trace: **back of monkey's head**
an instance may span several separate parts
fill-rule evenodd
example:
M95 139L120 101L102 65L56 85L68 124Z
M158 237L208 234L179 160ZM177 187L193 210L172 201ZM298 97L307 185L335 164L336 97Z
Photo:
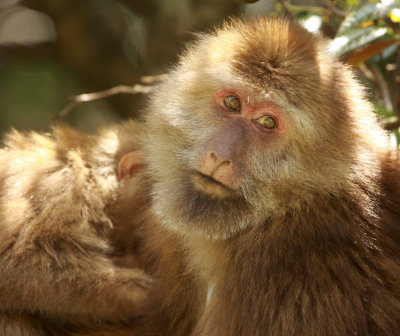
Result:
M352 72L329 52L329 45L326 40L307 31L299 25L283 19L259 18L247 22L232 20L210 34L202 36L186 50L179 63L171 72L168 78L153 95L147 117L148 133L145 145L150 163L151 174L154 181L155 209L168 227L199 232L215 238L227 237L251 225L262 223L268 218L296 209L322 195L332 195L352 186L358 180L377 172L375 153L385 150L387 143L386 135L378 126L370 105L364 98L363 89L353 77ZM199 172L204 175L204 168L218 183L227 181L232 193L210 192L208 186L197 188L191 176ZM276 129L259 131L259 109L264 109L266 116L273 115L278 125ZM224 174L214 174L210 166L210 155L217 161L228 152L230 156L227 161L232 168L224 168ZM240 99L241 109L229 115L224 97ZM204 185L211 181L200 176Z

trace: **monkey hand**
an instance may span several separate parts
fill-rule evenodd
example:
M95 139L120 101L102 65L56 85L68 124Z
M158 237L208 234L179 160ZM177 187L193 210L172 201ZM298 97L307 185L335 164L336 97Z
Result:
M153 279L139 268L133 269L117 268L114 274L116 278L111 277L110 284L114 292L113 297L109 298L118 304L119 308L116 312L119 315L123 315L132 316L132 312L139 314L141 313L145 306L153 283Z

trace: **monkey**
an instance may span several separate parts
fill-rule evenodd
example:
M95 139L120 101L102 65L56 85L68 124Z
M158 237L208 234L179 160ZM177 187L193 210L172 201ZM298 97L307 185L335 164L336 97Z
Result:
M262 336L327 335L392 336L400 334L400 161L398 151L391 146L386 133L380 126L362 87L351 70L330 52L328 40L307 31L300 25L281 18L258 18L249 21L233 20L191 44L165 80L151 95L144 117L146 127L142 143L151 200L150 208L155 220L143 224L141 257L157 260L149 271L157 282L150 294L152 302L140 323L144 322L140 335L217 336Z
M52 134L24 133L13 131L5 137L4 146L0 151L0 274L0 335L5 336L25 336L64 335L68 333L96 330L103 325L116 325L122 330L140 316L142 308L152 285L152 279L143 269L120 237L129 231L122 218L128 214L117 214L115 204L121 205L129 198L130 224L140 220L140 207L145 206L141 185L138 181L143 163L138 145L141 129L140 123L130 121L121 126L109 127L92 136L83 134L65 126L55 126ZM134 247L134 234L132 232L130 245Z
M131 335L219 336L338 335L387 336L400 334L400 164L398 151L392 148L353 72L330 53L328 41L307 31L298 24L277 18L258 18L248 21L234 20L201 37L187 48L180 61L151 95L145 112L143 132L137 146L111 150L130 138L129 124L121 131L112 131L111 141L106 131L97 138L100 151L87 150L84 162L104 178L111 170L112 182L119 179L123 186L114 197L108 198L110 222L117 226L128 221L129 225L111 235L115 241L133 251L133 260L120 260L115 267L128 263L153 279L144 304L140 305L140 316L129 325ZM26 186L14 191L10 187L15 181L6 174L8 158L0 167L2 190L12 194L21 191L30 196ZM61 180L83 192L79 177L84 166L80 165L71 175L73 180L63 177L53 189L57 192ZM22 312L33 326L46 315L28 306ZM72 133L68 141L90 147L90 141ZM49 250L49 259L56 265L61 252ZM2 196L2 209L12 207L12 199ZM97 335L119 335L119 329L99 331ZM121 307L110 307L108 318L120 314ZM47 170L38 172L39 181L53 172L46 164ZM72 166L64 150L57 150L56 154ZM114 299L117 294L102 288L99 292ZM18 316L7 306L5 314L11 320ZM93 184L101 190L109 185L97 179ZM44 301L42 308L54 313L55 307ZM41 148L37 139L23 144ZM73 267L64 273L69 277L77 271ZM77 235L74 230L64 232L65 237ZM61 272L51 269L47 275L57 276ZM41 190L35 186L35 197L42 197ZM48 239L42 234L38 243L43 245ZM92 238L90 232L85 232L80 239ZM72 199L64 199L63 203L72 207ZM74 291L76 287L62 283L67 289ZM41 208L46 204L42 198L37 201ZM17 276L15 270L6 267L10 274ZM30 279L25 282L31 287L35 282ZM92 203L86 209L97 210ZM55 213L57 221L65 217ZM95 237L97 245L105 241ZM29 177L30 170L20 175ZM68 321L76 322L77 314Z

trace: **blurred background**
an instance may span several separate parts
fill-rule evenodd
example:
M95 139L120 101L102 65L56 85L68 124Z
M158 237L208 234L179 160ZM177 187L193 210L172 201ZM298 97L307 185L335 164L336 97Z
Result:
M354 68L361 81L366 85L368 97L372 101L386 128L392 131L393 143L399 142L400 110L400 0L363 1L359 0L205 0L0 0L0 134L12 127L19 129L33 129L46 131L54 118L61 112L68 112L63 121L85 131L92 131L102 125L139 115L146 98L146 94L121 94L71 106L69 98L80 94L105 90L118 85L133 85L141 82L142 76L152 76L165 73L174 62L186 43L194 38L194 32L207 31L229 17L235 16L244 17L285 15L290 18L302 20L302 24L311 31L320 32L332 40L331 50Z

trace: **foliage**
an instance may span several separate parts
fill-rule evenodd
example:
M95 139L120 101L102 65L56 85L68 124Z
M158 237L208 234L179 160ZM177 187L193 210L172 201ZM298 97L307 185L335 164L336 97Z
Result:
M320 30L332 38L330 46L332 52L341 57L344 61L355 69L360 76L360 80L366 84L369 89L369 96L375 107L377 114L381 116L383 123L387 129L392 131L400 144L400 138L398 129L400 125L400 96L399 92L400 82L400 0L389 0L371 1L359 3L353 0L339 1L335 3L325 0L326 7L310 6L292 6L282 1L279 1L297 18L301 18L305 27L315 31Z

